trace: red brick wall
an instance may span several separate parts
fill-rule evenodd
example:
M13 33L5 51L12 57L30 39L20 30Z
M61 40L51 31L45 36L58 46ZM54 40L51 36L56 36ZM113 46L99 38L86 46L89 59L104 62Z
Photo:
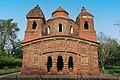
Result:
M52 14L52 18L53 17L61 16L68 17L68 14L64 12L54 12L56 13Z
M94 29L93 17L90 18L86 17L88 18L78 17L76 21L77 23L78 28L79 26L79 37L89 40L93 41L97 41L96 36L96 31ZM87 20L88 24L88 29L86 29L84 28L84 24Z
M85 40L97 41L96 38L96 31L91 30L87 31L89 30L79 30L79 37L82 38L87 39Z
M24 42L32 40L39 38L43 37L42 36L42 28L43 24L44 24L42 19L28 19L27 27L25 32L24 41ZM35 23L36 21L37 25L36 29L32 29L32 25L34 21Z
M51 56L52 58L53 66L52 66L50 74L58 74L57 69L57 64L56 66L58 56L62 56L63 58L64 66L62 70L63 72L63 74L75 74L92 75L98 75L99 73L97 58L97 49L98 44L82 40L78 39L71 38L67 37L55 37L51 39L51 37L49 38L42 39L36 42L34 42L34 41L29 44L24 44L23 53L24 51L23 58L23 62L22 69L23 67L22 74L48 74L47 69L47 60L48 56ZM69 56L72 56L73 58L74 67L71 73L69 69L68 68L68 62Z
M82 75L80 74L87 75L99 75L98 58L98 54L97 54L99 43L96 42L96 32L94 29L93 17L78 17L75 22L71 19L68 18L68 14L64 12L56 12L52 15L53 17L45 22L45 25L41 18L34 18L36 19L30 18L28 20L27 27L25 33L24 39L24 43L22 44L23 48L23 55L22 70L22 74L59 74L57 70L57 60L58 56L62 56L64 64L64 66L62 70L62 74L77 74ZM51 56L52 58L52 67L49 73L47 71L47 60L48 56ZM68 69L68 60L71 55L73 57L73 61L74 67L72 70ZM32 25L34 21L37 23L37 27L36 29L32 29ZM86 20L88 23L89 28L87 29L84 28L84 24ZM62 24L62 32L59 32L59 24ZM50 34L47 34L47 29L49 25L50 29ZM70 29L71 26L73 26L73 34L71 34Z
M76 36L78 33L77 26L74 24L76 23L71 20L70 22L68 18L67 21L65 17L65 19L63 18L64 19L60 18L58 19L51 20L47 22L46 23L45 27L47 28L50 27L50 34L48 34L45 36L52 35L65 35ZM62 24L62 32L59 32L59 24ZM73 34L70 33L70 27L73 26Z

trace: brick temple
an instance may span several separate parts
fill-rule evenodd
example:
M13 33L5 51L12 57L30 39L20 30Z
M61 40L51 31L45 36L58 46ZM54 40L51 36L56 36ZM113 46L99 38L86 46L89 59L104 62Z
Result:
M99 75L98 58L98 48L99 44L97 41L96 36L96 32L94 28L94 20L93 22L94 17L91 13L87 12L85 8L83 6L81 11L75 21L68 17L69 15L69 13L62 8L60 7L57 9L52 13L52 17L50 19L46 20L44 14L38 5L37 6L30 10L28 14L26 15L27 21L27 26L24 37L24 42L22 43L23 51L22 73L23 74L33 75L36 74L47 75L45 74L54 75L60 74L63 75Z

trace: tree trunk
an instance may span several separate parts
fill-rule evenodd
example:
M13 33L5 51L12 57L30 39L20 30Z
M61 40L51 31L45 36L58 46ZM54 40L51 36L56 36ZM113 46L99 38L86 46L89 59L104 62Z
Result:
M102 65L102 72L104 75L104 65Z

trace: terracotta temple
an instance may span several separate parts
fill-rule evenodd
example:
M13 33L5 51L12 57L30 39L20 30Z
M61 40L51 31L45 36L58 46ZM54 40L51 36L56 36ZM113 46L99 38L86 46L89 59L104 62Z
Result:
M52 17L50 19L46 20L44 14L38 5L37 6L30 10L26 17L27 19L27 26L24 37L24 42L22 43L23 51L22 73L22 74L33 75L41 74L42 75L47 75L45 74L54 75L60 74L67 75L99 75L98 58L98 48L99 44L97 41L96 36L96 32L94 28L94 20L93 22L94 17L91 13L87 12L85 8L83 7L81 11L77 17L75 22L73 19L69 18L69 13L62 8L60 7L57 9L52 13Z

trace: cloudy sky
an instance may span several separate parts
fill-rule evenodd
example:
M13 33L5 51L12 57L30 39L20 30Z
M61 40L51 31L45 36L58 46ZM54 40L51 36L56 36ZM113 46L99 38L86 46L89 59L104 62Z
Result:
M18 35L21 40L23 40L24 36L24 32L26 28L27 23L26 16L28 12L38 4L42 10L46 18L47 19L51 18L51 13L55 11L58 7L62 7L63 8L69 13L69 17L73 19L74 20L76 20L76 18L81 11L81 8L84 6L88 12L89 12L94 15L94 22L95 28L97 33L102 32L103 32L107 35L111 36L119 41L120 41L120 27L119 27L113 24L120 23L120 0L0 0L0 19L6 19L13 18L15 23L16 22L17 22L20 29L20 31Z

